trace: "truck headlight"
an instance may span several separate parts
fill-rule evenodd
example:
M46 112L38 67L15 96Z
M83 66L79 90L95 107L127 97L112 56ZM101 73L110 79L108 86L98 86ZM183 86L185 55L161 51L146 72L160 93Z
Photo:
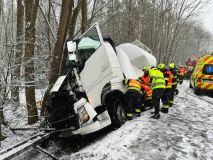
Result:
M78 112L80 123L81 124L82 124L89 120L89 116L84 106L81 107L77 110Z

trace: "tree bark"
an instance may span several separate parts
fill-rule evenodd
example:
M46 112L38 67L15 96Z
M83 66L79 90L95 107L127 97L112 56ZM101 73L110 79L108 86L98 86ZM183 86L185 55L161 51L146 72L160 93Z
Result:
M35 95L35 91L34 72L34 62L32 59L34 55L35 32L35 25L38 7L39 5L39 0L35 0L34 3L30 3L32 2L28 0L25 0L25 26L26 24L25 31L25 42L26 40L25 49L25 57L24 55L26 65L25 68L25 79L26 83L25 85L26 99L28 114L28 124L33 124L37 122L38 118L37 110L36 106Z
M11 91L11 96L12 96L14 101L17 105L18 107L19 103L19 89L20 71L21 61L23 50L23 34L24 34L23 30L24 24L23 25L24 15L24 7L22 1L23 0L18 0L17 3L17 24L16 41L17 45L16 46L16 52L14 62L15 69L14 70L14 74L12 75L12 79L14 86Z
M73 1L71 5L70 8L70 12L71 10L67 26L67 30L69 30L68 40L73 40L74 36L75 30L76 25L78 16L82 5L83 0L79 0L77 5L73 10L72 6L74 5L73 2L74 3ZM66 47L65 47L63 51L63 56L62 56L63 58L61 64L61 68L60 73L62 72L63 66L67 65L66 64L66 63L68 56L68 51ZM81 29L82 31L82 28Z
M87 14L87 0L83 0L82 5L82 10L81 8L82 14L82 31L81 29L82 34L86 31L87 27L87 23L88 19Z
M57 34L57 39L54 48L53 53L53 57L52 61L50 65L49 85L50 86L52 86L55 82L57 79L59 75L60 67L61 64L60 64L62 57L64 43L67 33L68 28L67 25L69 18L70 13L70 9L71 1L69 0L63 0L62 3L62 7L61 11L60 20L59 26Z
M69 18L71 10L70 9L72 2L71 0L63 0L62 3L62 7L60 17L60 21L58 30L57 34L57 38L55 44L52 55L53 57L52 61L50 63L49 83L49 85L47 90L45 93L43 100L42 106L43 110L49 103L49 92L52 87L56 81L58 77L60 72L60 68L62 59L63 51L64 44L68 30Z
M75 8L70 16L69 21L69 26L68 24L69 28L69 40L72 40L74 38L75 28L77 20L78 15L80 11L83 0L79 0L77 5L76 8Z
M128 9L127 7L128 13L128 29L127 30L128 34L127 32L128 36L126 40L128 41L126 42L131 42L132 40L133 27L132 20L132 3L134 3L130 0L128 0Z

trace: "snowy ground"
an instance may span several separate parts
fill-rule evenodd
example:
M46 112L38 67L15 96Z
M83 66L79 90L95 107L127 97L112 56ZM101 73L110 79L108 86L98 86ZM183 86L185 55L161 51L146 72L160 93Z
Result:
M9 128L29 127L34 127L32 126L27 125L27 111L26 106L25 95L23 91L21 92L20 93L20 105L16 110L13 105L9 104L5 106L4 107L4 113L5 121L7 122L8 126L6 127L4 126L2 131L4 136L7 137L4 141L1 142L1 145L0 150L4 149L21 141L33 135L35 131L20 131L12 132ZM37 101L41 101L42 97L44 94L45 90L36 90L36 99ZM38 124L38 123L34 125L35 126L39 125Z
M119 129L108 134L100 140L75 153L75 154L63 156L61 159L86 160L136 160L142 159L147 160L162 160L169 159L167 160L202 159L202 160L209 159L213 159L213 105L210 104L199 99L199 97L194 97L186 93L189 92L193 94L192 90L188 90L188 80L179 87L180 93L175 99L175 103L174 107L170 108L169 114L161 114L161 118L157 120L150 119L150 111L145 112L141 117L127 122ZM213 102L211 98L203 96L209 100L210 98Z
M170 108L169 114L161 114L161 118L158 120L150 119L150 111L144 112L142 116L136 119L127 122L120 128L95 139L93 136L92 140L83 148L74 153L75 150L68 147L61 146L56 142L50 141L49 144L48 150L60 157L60 160L125 160L172 160L197 159L202 160L209 159L213 159L213 105L208 103L197 97L191 95L194 95L192 90L188 88L190 82L186 81L178 87L180 92L178 96L175 97L174 107ZM44 160L51 159L44 155L38 154L35 150L31 149L30 151L19 156L13 159L42 159ZM213 102L213 98L202 96L202 98ZM18 110L19 114L24 113L24 111ZM71 143L81 143L76 141ZM17 138L10 137L17 140ZM15 136L12 133L11 136ZM64 150L71 150L69 151Z

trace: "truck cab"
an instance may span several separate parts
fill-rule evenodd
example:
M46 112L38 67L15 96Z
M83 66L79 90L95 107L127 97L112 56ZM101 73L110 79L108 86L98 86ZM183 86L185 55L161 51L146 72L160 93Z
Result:
M142 75L142 68L145 64L151 66L156 65L156 59L151 54L132 44L124 44L114 47L113 41L109 37L103 38L98 24L96 23L91 27L81 36L76 40L67 42L68 52L68 57L66 65L67 71L59 77L55 84L50 91L51 97L51 116L50 121L53 126L54 127L59 129L70 128L69 133L71 135L76 134L80 134L82 135L91 133L97 131L110 125L114 128L120 127L126 120L126 112L124 99L124 95L126 91L126 86L121 82L125 78L133 78L135 79Z

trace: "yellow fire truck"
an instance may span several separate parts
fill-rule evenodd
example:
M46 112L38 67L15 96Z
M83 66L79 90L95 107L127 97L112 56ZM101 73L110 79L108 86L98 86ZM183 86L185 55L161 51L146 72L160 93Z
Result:
M213 94L213 55L208 55L200 57L191 76L190 79L190 88L192 88L194 89L194 93L198 95L202 92L200 91L205 91L212 92Z

